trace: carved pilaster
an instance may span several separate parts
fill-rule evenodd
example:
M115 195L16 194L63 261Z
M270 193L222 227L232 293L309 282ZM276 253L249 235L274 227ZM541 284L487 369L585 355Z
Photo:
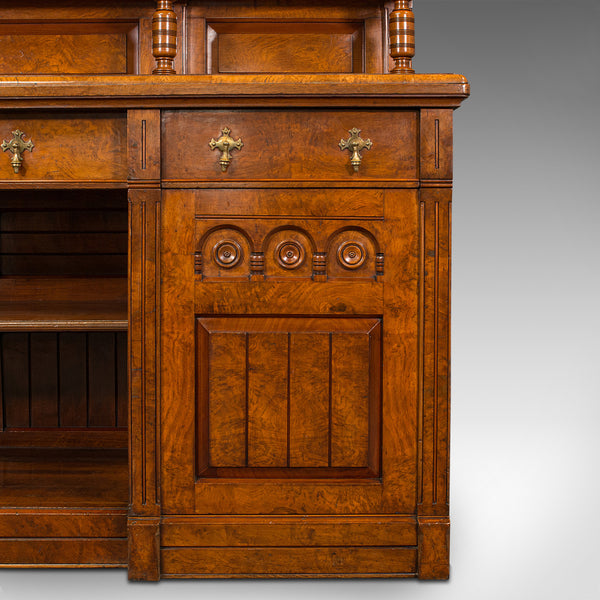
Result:
M130 556L136 557L135 564L131 564L130 578L158 579L157 565L143 564L146 556L153 554L141 547L148 541L148 530L138 528L149 525L138 517L155 517L157 528L160 515L159 469L159 429L160 302L159 240L160 225L161 193L159 189L131 189L129 193L129 209L130 263L129 276L130 298L129 321L130 381L130 411L129 415L130 441L130 493L129 542Z
M420 291L419 346L420 365L419 370L419 494L419 516L448 516L449 422L449 408L450 320L449 310L450 288L450 266L451 190L443 188L427 188L420 191Z
M128 114L129 210L129 365L130 369L129 404L130 509L128 521L129 553L129 579L157 580L159 576L158 543L160 520L159 430L160 360L160 229L161 222L160 157L160 112L156 110L130 110Z
M131 514L148 516L160 514L159 505L157 458L158 395L160 303L159 289L160 275L159 270L160 190L155 189L129 191L130 270L129 282L130 290L129 332L130 364L130 412Z
M390 15L389 20L389 36L390 52L391 56L394 61L394 67L391 72L394 73L415 73L412 64L412 59L415 54L415 41L414 14L412 8L412 0L396 0L394 4L394 9Z

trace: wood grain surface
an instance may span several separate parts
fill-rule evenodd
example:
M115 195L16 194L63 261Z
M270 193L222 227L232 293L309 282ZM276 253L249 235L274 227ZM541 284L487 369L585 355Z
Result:
M167 111L163 117L164 163L163 178L167 180L283 180L306 179L317 180L390 179L412 179L417 177L417 165L414 150L416 146L416 114L412 111L398 112L391 120L388 113L375 111L212 111ZM228 169L224 174L219 166L220 152L209 147L210 138L218 138L224 127L229 128L234 139L241 138L244 144L242 149L234 153ZM361 129L363 138L372 140L372 149L362 151L363 158L359 172L355 173L350 163L350 152L340 150L340 139L349 139L349 131L353 128Z
M10 163L9 152L0 157L0 180L8 182L89 180L96 181L115 182L124 181L127 175L126 154L126 121L123 116L99 113L71 113L67 116L54 113L0 113L0 137L5 140L11 140L13 131L18 129L25 132L25 139L34 141L34 149L24 154L24 161L19 173L14 173Z

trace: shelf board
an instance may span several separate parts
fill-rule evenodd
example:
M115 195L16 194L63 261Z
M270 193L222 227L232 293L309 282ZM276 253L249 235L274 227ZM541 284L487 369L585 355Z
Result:
M127 316L127 303L122 301L112 302L88 302L84 301L70 302L45 302L36 301L18 303L0 302L0 331L110 331L127 330L128 323Z
M127 450L99 449L13 448L1 448L0 453L0 508L16 508L99 507L106 508L127 507L129 499Z

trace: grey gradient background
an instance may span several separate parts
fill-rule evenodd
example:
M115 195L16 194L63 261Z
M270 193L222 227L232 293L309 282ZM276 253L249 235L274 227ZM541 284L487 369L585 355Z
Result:
M472 97L455 114L455 194L454 199L451 519L452 523L451 580L443 583L394 580L347 581L164 581L159 584L128 584L123 570L89 571L0 571L0 600L140 598L217 599L305 600L309 598L444 600L598 600L600 596L600 366L599 268L600 182L600 0L444 1L415 0L418 72L463 72L472 83Z

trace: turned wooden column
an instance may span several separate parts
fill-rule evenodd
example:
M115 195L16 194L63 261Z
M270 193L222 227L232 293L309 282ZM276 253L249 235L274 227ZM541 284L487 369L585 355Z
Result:
M415 54L415 43L414 14L412 8L412 0L396 0L394 7L389 19L389 36L390 52L395 64L392 73L415 73L412 64L412 59Z
M173 0L158 0L157 5L157 9L154 14L152 23L153 54L156 61L156 66L152 74L168 75L176 73L173 62L177 52L177 22L176 15L173 9Z

